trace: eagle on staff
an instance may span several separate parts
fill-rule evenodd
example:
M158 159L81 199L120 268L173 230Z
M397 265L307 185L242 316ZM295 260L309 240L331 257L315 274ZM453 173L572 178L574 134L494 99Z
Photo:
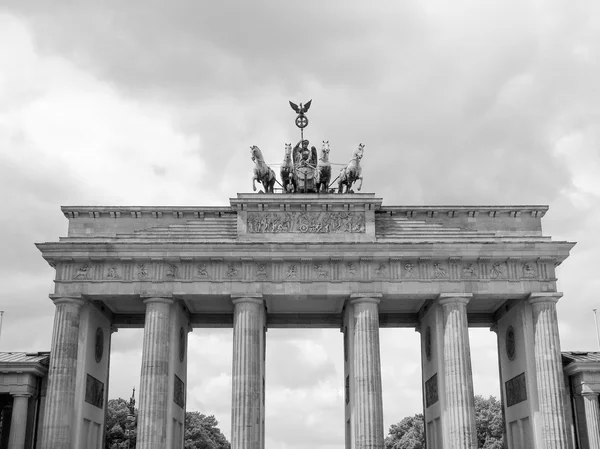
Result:
M299 106L294 103L290 101L289 100L290 105L295 112L301 115L304 115L309 109L311 105L312 100L309 100L304 106L301 102Z

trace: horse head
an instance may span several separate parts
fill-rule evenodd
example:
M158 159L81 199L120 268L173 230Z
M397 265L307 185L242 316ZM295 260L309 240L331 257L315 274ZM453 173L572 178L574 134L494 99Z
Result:
M364 144L360 143L356 149L354 151L352 155L352 159L357 161L359 163L363 156Z
M292 148L292 144L290 143L286 143L285 146L285 156L284 160L286 161L291 159Z
M263 162L263 159L261 150L256 146L254 145L250 147L251 151L251 158L253 162Z
M328 161L329 151L330 153L330 148L329 141L323 141L321 151L321 155L320 159L324 161Z

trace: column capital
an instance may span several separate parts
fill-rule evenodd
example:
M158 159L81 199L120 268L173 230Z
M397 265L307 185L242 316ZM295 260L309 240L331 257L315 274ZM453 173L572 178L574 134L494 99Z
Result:
M19 392L17 393L11 393L11 396L14 398L22 397L24 398L28 398L32 397L32 395L31 393L27 393Z
M527 301L532 305L534 304L549 303L557 303L559 299L564 295L560 292L533 292L528 295Z
M596 399L599 395L599 393L598 392L588 391L583 391L579 394L583 397L593 398L595 397Z
M76 306L81 307L85 302L81 295L68 295L50 294L49 297L53 302L57 306L63 304L71 304Z
M157 296L141 296L143 304L161 303L164 304L171 305L175 302L174 301L171 297L164 295L166 296L161 296L155 295Z
M350 295L350 304L366 303L370 303L379 304L384 294L378 293L354 293Z
M440 293L438 297L439 304L443 306L447 304L468 304L473 297L473 293Z
M264 304L264 302L262 294L247 294L243 295L231 295L231 300L234 305L242 303L252 303L262 305Z

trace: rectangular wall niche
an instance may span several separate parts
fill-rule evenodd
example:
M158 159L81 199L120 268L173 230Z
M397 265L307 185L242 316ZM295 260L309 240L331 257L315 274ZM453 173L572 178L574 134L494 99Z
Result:
M96 407L101 409L103 408L104 390L104 383L99 380L88 374L87 375L86 381L85 400L86 402Z
M185 405L185 389L184 382L176 375L174 375L174 389L173 400L177 405L183 409Z
M437 373L427 380L425 384L426 402L426 407L428 407L439 401L438 394Z
M507 407L514 405L527 400L526 381L525 374L524 372L505 382L506 395L507 401Z

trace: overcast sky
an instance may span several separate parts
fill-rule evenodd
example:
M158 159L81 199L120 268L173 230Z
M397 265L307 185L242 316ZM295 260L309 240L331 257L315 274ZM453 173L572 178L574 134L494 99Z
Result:
M310 1L199 2L191 0L82 2L3 0L0 7L0 90L1 280L0 309L5 310L0 351L49 350L54 307L49 299L54 271L43 261L33 242L57 241L68 230L60 205L226 205L237 192L251 192L252 167L248 146L257 144L272 164L282 161L285 143L299 140L288 101L303 102L313 99L306 136L314 142L330 140L332 162L346 162L357 143L366 143L363 161L364 191L377 193L387 205L484 204L549 204L550 210L543 220L545 234L559 240L578 241L570 258L558 269L559 289L565 295L558 304L562 350L597 350L592 309L600 306L597 258L600 246L600 1L513 0L393 1L363 2L334 0ZM267 448L340 448L344 447L342 337L336 330L269 330L267 339ZM216 415L226 436L230 436L231 368L232 331L195 329L189 340L188 409ZM421 410L419 335L412 330L381 330L385 427ZM139 380L142 332L121 330L113 337L111 397L127 397ZM471 332L476 393L499 395L494 333L482 329Z

